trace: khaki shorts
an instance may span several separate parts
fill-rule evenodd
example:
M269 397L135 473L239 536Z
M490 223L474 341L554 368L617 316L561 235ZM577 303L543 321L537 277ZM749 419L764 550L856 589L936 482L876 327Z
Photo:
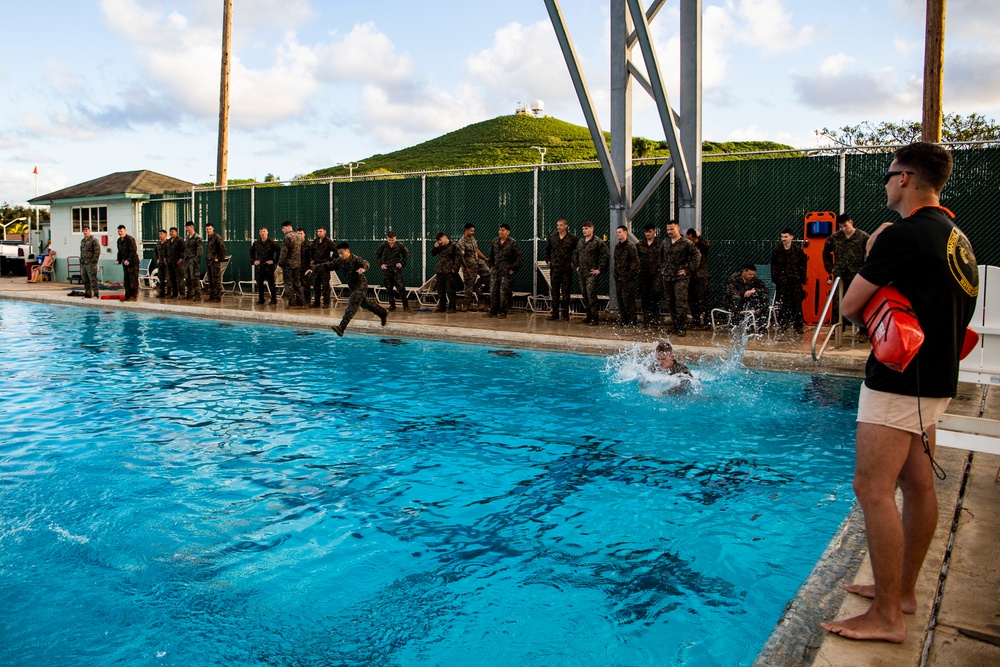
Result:
M920 415L918 415L918 397L877 391L870 389L862 383L859 400L857 422L880 425L916 434L921 434L920 416L925 429L935 426L949 405L951 398L935 398L921 397L919 401Z

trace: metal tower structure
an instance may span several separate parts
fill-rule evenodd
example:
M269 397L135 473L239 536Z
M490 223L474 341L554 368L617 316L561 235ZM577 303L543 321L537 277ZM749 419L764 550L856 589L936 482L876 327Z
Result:
M661 184L673 174L679 189L678 221L683 229L691 227L701 230L701 177L702 115L701 66L702 0L680 0L680 115L672 108L663 82L661 66L650 33L649 25L666 1L655 0L644 11L641 0L611 0L611 146L609 150L558 0L544 0L596 149L610 196L610 241L615 244L615 229L622 224L631 231L631 222ZM637 197L633 197L632 178L632 82L636 83L654 99L671 156ZM632 51L638 43L647 72L642 72L632 61ZM615 290L612 284L611 305L615 306Z

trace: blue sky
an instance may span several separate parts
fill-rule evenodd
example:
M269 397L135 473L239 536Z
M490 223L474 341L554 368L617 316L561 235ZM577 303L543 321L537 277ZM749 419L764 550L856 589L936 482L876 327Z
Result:
M323 167L405 147L474 122L513 112L518 101L544 100L547 114L582 125L582 117L542 0L458 1L235 0L229 176L235 178L291 177ZM215 175L222 0L94 0L17 2L0 0L0 19L7 28L0 69L4 111L0 116L0 201L22 202L34 195L33 168L38 165L41 194L116 171L149 169L194 182L210 181ZM924 0L814 2L803 0L704 0L704 139L709 140L768 139L800 146L816 145L815 130L863 121L920 119ZM1000 6L996 0L949 0L947 21L945 111L1000 117ZM608 123L609 8L607 1L561 0L603 123ZM652 25L672 102L677 105L678 2L670 0ZM662 140L653 105L637 87L634 134Z

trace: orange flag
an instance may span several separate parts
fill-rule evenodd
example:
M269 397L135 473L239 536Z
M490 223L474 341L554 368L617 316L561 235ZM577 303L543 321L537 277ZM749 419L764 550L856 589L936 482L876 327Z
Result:
M38 174L38 170L37 166L35 166L33 172L33 173L37 175Z

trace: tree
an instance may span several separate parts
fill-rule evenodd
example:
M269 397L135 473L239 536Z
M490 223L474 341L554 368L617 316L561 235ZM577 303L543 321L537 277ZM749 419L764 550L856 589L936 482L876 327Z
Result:
M0 208L0 222L6 223L19 218L26 218L15 225L10 225L7 230L8 234L23 234L28 232L29 220L33 226L35 223L35 209L20 205L14 206L5 202ZM38 209L40 221L48 221L50 217L49 209Z
M866 121L854 126L845 126L835 130L825 128L816 132L817 136L825 138L838 146L848 147L867 146L873 147L906 144L920 140L922 133L922 125L920 121L909 121L905 120L898 123L884 121L877 123ZM946 143L979 141L1000 142L1000 124L977 113L972 113L967 116L954 113L944 116L942 126L942 142Z

